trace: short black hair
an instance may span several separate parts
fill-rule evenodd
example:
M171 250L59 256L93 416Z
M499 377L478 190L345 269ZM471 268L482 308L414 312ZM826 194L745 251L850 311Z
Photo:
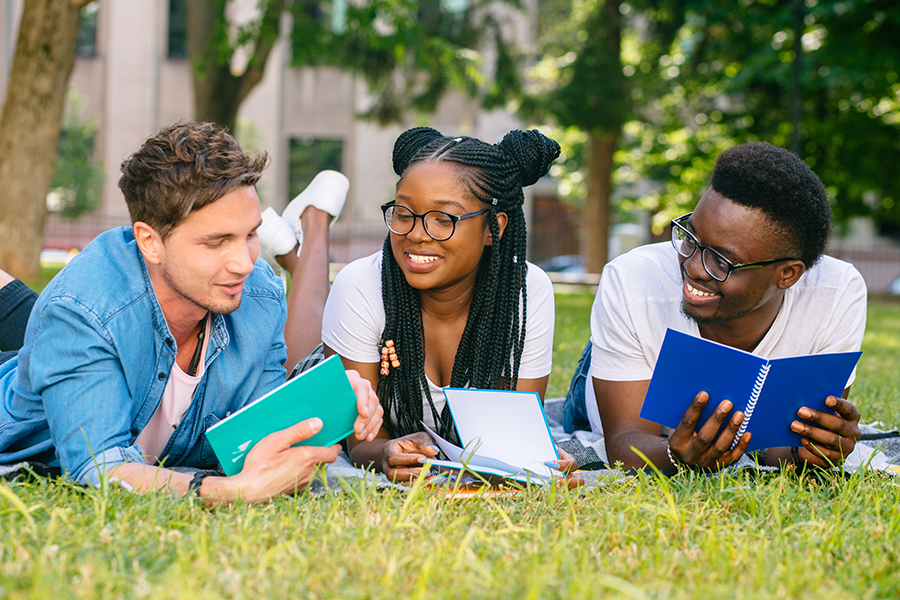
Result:
M785 149L763 142L752 142L733 147L721 153L716 160L710 184L713 190L737 204L762 210L772 221L776 234L782 237L784 250L792 253L793 257L803 261L808 269L818 261L824 251L831 226L831 208L825 188L813 171L797 156Z

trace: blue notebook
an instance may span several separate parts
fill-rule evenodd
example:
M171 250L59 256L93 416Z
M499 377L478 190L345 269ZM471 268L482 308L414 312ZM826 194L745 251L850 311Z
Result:
M698 429L706 422L720 402L727 399L734 404L733 411L744 411L745 419L731 446L748 430L752 435L748 450L800 445L801 436L790 429L790 423L798 419L797 410L802 406L828 413L834 412L824 404L827 396L841 396L862 352L831 353L772 359L766 359L738 349L669 329L666 334L640 414L641 418L675 429L697 392L706 391L710 396L697 424Z
M329 446L341 441L353 432L353 425L358 415L357 400L338 356L334 355L273 390L253 403L245 407L207 429L206 436L227 476L236 475L241 471L247 454L261 439L274 432L285 429L308 418L317 417L323 421L323 427L316 435L295 445L320 446Z

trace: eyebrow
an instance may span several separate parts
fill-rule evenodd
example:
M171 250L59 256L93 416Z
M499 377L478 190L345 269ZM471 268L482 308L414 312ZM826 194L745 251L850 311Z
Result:
M434 200L430 200L440 206L446 207L447 206L453 206L458 208L461 210L465 210L465 208L460 202L453 200L439 199ZM404 200L412 200L411 197L398 194L397 197L396 195L397 200L403 199Z
M199 241L203 243L236 237L238 235L234 233L228 233L222 232L220 233L212 233L200 237ZM263 223L261 218L251 231L251 233L259 229Z
M736 264L747 262L738 258L739 254L735 253L732 249L720 246L706 246L709 248L718 252L727 258L730 256ZM685 223L694 235L699 238L691 222L691 218L688 218Z

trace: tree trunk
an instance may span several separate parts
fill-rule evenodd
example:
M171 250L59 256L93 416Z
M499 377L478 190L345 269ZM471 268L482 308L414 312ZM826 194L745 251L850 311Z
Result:
M587 163L587 192L583 210L582 253L588 273L600 273L608 258L610 215L610 201L612 185L613 156L618 136L594 132L588 134Z
M187 0L187 48L194 86L195 120L203 122L213 122L234 132L239 108L241 104L250 92L262 79L268 58L278 37L281 14L285 7L285 0L269 0L265 4L258 28L252 55L244 72L239 75L232 74L230 61L234 45L228 40L229 26L225 12L226 3L215 0Z
M0 124L0 203L0 267L21 279L37 279L40 271L40 254L46 217L46 198L51 184L57 157L60 128L68 79L74 66L75 49L81 8L88 1L62 0L27 0L23 5L16 48Z

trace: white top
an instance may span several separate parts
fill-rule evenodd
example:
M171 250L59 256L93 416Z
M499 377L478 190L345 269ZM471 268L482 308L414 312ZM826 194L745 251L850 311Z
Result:
M643 381L651 378L667 328L700 337L698 325L682 313L682 280L677 255L669 242L639 247L613 260L604 269L591 313L592 355L590 374L595 378L613 381ZM824 255L818 263L804 273L795 285L786 290L782 305L772 326L752 353L765 358L778 358L809 354L856 351L860 349L866 322L866 286L859 272L850 264ZM593 430L602 431L593 385L588 382L585 398L588 416ZM855 380L855 368L847 386Z
M385 325L385 314L382 299L381 267L382 255L381 251L348 264L337 274L324 310L322 339L324 343L342 357L361 363L380 363L381 356L378 344ZM546 273L532 263L527 263L527 311L526 334L518 379L534 379L546 376L551 372L554 317L554 300L552 284ZM438 415L442 411L445 401L441 388L428 379L429 388ZM431 412L423 393L424 421L430 427L435 428Z
M161 455L183 418L191 404L194 393L205 372L205 358L209 341L212 318L206 320L204 337L196 375L191 376L184 372L175 361L168 379L160 405L147 425L138 435L135 442L141 449L145 463L149 465L155 465L159 463Z

